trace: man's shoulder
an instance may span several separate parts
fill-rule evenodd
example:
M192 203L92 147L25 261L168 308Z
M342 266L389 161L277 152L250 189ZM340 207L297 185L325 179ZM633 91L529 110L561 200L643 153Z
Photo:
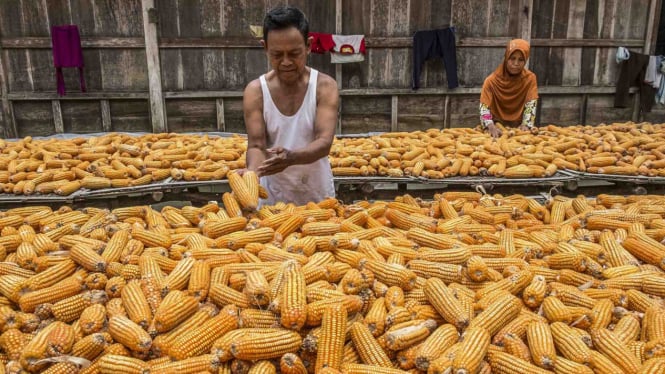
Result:
M260 78L256 78L248 83L245 87L245 91L246 93L251 92L260 92L261 90L261 85Z
M323 73L319 71L317 81L317 88L327 88L332 86L337 87L337 83L334 78L327 74Z

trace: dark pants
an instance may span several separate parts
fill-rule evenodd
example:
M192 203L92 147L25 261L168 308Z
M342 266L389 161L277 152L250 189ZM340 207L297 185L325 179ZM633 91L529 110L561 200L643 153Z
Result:
M412 88L415 90L419 88L419 79L423 63L428 59L433 58L442 58L446 72L448 84L448 88L452 89L458 86L455 40L454 29L450 28L444 29L419 31L414 34L413 41L413 79Z
M620 73L616 87L614 106L624 108L629 105L629 90L631 86L638 86L640 91L640 108L642 113L647 113L651 111L654 101L656 90L650 84L644 83L644 80L650 56L631 51L629 59L622 62L620 69Z

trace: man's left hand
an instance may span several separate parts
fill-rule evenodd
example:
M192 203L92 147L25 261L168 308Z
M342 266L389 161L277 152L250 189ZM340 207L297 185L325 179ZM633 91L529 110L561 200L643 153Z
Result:
M261 176L272 175L281 172L288 167L292 165L291 157L292 153L288 150L282 147L274 147L266 150L268 154L273 155L265 160L257 169L258 174Z

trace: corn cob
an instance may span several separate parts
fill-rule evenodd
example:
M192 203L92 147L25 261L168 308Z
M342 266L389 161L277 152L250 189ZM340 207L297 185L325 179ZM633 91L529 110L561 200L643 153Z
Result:
M360 322L354 322L351 327L351 336L354 345L362 361L368 364L388 368L392 366L389 358L374 338L368 328Z
M230 350L234 357L243 360L259 360L279 357L284 354L297 351L303 341L298 333L281 329L248 329L248 332L239 336L231 345Z

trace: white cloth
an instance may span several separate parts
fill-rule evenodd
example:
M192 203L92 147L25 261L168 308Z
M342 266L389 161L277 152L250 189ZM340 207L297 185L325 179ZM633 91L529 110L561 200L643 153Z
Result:
M618 47L616 54L616 60L617 64L621 62L622 61L627 60L630 58L630 54L629 50L624 47Z
M656 85L660 83L657 80L658 71L657 60L657 56L650 56L645 75L644 82L651 85L655 88L659 88Z
M331 52L331 63L342 63L359 62L364 61L364 54L365 50L364 39L364 35L339 35L333 34L332 36L335 46Z
M261 204L272 205L279 201L292 202L298 205L304 205L308 202L318 202L328 197L335 197L335 192L332 171L328 157L324 157L310 164L290 166L280 173L260 178L260 184L265 187L268 193L268 198L261 201ZM263 115L266 126L267 140L267 146L270 148L279 146L289 150L301 149L314 140L314 124L316 113L316 93L318 70L311 69L308 87L302 104L298 111L293 116L287 116L281 113L274 103L264 75L260 77L263 99Z

